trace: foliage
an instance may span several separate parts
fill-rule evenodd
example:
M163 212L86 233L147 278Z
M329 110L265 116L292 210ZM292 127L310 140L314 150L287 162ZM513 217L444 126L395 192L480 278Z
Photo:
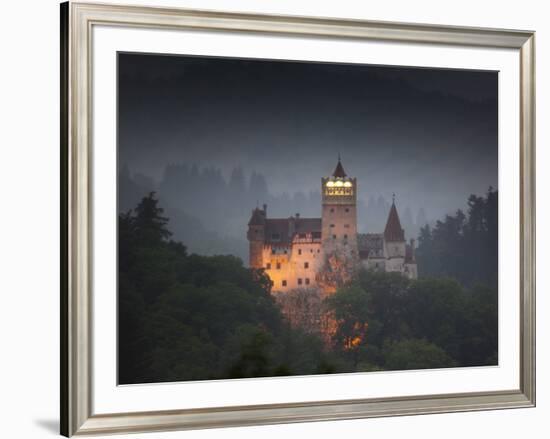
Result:
M451 367L456 366L456 362L441 348L434 343L430 343L423 339L407 339L402 341L392 344L386 348L385 359L385 368L388 370L396 370L419 369Z
M292 329L283 319L270 291L270 281L262 270L251 270L244 267L241 260L232 256L201 256L188 253L183 244L169 240L168 219L164 217L154 193L144 197L135 210L119 215L119 381L124 384L150 382L213 379L260 376L324 373L336 370L333 360L323 350L322 341L317 337Z
M424 258L442 257L456 247L457 269L434 259L426 271L436 270L435 277L426 275L417 280L410 280L398 273L384 273L361 270L325 299L315 290L305 289L272 296L270 280L263 270L246 269L239 258L232 256L201 256L189 253L183 243L172 241L166 217L154 193L148 193L134 210L119 215L119 382L123 384L153 382L384 370L397 370L498 364L498 296L494 278L496 271L496 252L489 248L483 257L474 263L494 268L495 273L484 276L485 283L475 282L478 276L460 257L463 244L478 238L491 247L496 218L490 216L496 206L496 192L490 191L487 198L471 197L468 217L458 214L438 224L434 230L424 229L425 239L421 243ZM233 184L241 185L241 177L236 173Z
M447 215L443 221L437 221L432 229L428 224L421 228L416 256L418 263L419 276L436 276L453 277L465 285L472 286L479 282L496 288L498 279L498 192L490 187L485 197L471 195L468 200L468 210L466 215L460 209L453 215Z
M363 271L353 285L339 290L325 301L335 320L337 326L334 337L341 356L350 358L355 370L375 370L412 369L496 364L498 344L497 309L497 293L495 289L485 286L477 286L471 289L464 288L456 280L441 278L426 278L411 280L397 273L386 273ZM353 339L357 343L348 343Z

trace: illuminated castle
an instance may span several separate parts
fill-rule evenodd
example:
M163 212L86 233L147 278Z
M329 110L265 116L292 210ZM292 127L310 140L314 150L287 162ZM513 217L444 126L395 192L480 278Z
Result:
M331 177L321 178L322 192L322 218L302 218L299 214L285 218L267 218L267 205L253 210L248 226L249 262L251 268L264 268L273 283L273 292L282 292L303 288L319 288L326 293L333 292L338 285L346 281L361 266L372 270L390 272L399 272L412 279L417 278L417 268L414 252L414 239L406 244L404 231L401 227L394 197L384 232L375 234L361 234L357 232L357 180L346 175L340 159Z

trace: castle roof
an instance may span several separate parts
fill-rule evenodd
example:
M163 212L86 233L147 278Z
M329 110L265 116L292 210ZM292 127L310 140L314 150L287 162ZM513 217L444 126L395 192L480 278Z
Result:
M401 226L400 221L395 204L395 199L392 203L384 232L384 237L386 241L390 242L405 241L404 231Z
M333 177L340 178L345 178L347 175L342 165L339 156L337 165L333 173Z
M382 256L384 235L380 233L369 233L365 234L359 233L361 234L357 234L357 238L358 248L360 259L366 259L370 257L376 257Z
M297 217L266 219L265 223L266 228L265 232L266 242L274 244L287 245L291 243L295 235L300 234L317 234L320 238L321 228L321 218L303 218L296 216Z
M250 219L248 223L249 226L254 225L261 225L265 224L265 211L261 209L257 208L255 208L252 212L251 218Z

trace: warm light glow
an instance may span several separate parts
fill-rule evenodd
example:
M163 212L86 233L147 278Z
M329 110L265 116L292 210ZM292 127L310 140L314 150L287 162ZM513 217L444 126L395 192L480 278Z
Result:
M350 187L352 186L351 182L347 181L344 183L344 187Z
M327 187L332 187L334 186L334 182L330 181L329 180L326 184Z
M340 187L341 187L345 184L341 181L336 181L335 186Z

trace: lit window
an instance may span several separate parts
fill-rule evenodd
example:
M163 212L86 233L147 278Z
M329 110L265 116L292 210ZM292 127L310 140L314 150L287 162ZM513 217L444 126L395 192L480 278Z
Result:
M304 268L307 268L305 269L309 268L309 262L304 262Z
M285 287L287 286L287 281L286 280L282 280L282 286Z

